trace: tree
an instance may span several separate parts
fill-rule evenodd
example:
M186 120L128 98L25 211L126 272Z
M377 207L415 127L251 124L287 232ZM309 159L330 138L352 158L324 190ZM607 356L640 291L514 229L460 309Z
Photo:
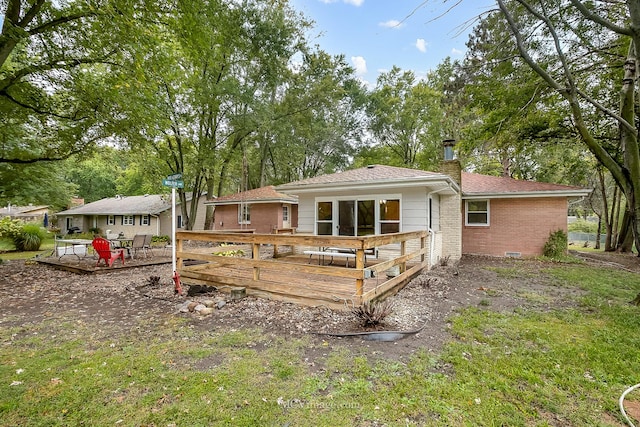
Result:
M584 2L577 0L564 2L513 0L498 0L498 6L510 29L521 57L547 85L562 97L576 129L585 145L611 174L626 197L628 221L636 247L640 249L640 153L638 143L638 129L635 116L638 51L640 47L640 10L636 1L617 2ZM610 125L620 132L620 152L604 144L595 136L585 117L597 111L609 120ZM611 81L609 93L603 91L594 78L599 68L616 67L620 70L621 83ZM612 89L619 92L619 102L613 105L610 93ZM618 56L620 43L627 47L626 59Z
M367 111L371 120L370 129L377 143L387 146L394 155L390 162L408 167L428 169L435 166L439 157L439 149L443 136L441 125L443 115L440 109L440 95L423 81L417 81L413 71L403 71L394 66L389 72L381 74L378 78L376 87L370 95L370 101Z

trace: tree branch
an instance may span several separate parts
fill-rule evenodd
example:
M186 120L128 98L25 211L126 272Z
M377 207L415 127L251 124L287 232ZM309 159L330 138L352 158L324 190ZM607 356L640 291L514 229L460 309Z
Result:
M591 21L599 24L607 28L616 33L632 37L633 33L631 29L618 26L613 23L590 11L585 6L581 1L577 0L570 0L573 5L580 11L585 18Z

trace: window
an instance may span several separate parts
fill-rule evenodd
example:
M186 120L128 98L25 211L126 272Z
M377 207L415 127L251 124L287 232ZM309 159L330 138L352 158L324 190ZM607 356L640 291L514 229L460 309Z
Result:
M398 199L389 200L381 199L379 202L379 210L380 234L396 233L400 231L400 200Z
M317 220L316 224L317 228L317 235L332 235L332 225L333 211L332 213L333 206L333 202L318 202L317 207Z
M466 200L466 225L475 226L489 226L489 200Z
M250 205L246 204L241 204L238 210L238 223L241 224L249 224L251 223L250 212Z
M184 228L184 224L182 220L182 216L181 215L177 215L176 220L176 228Z
M115 225L115 216L113 215L108 215L107 218L107 225Z
M142 225L146 225L146 226L150 225L150 215L142 215L140 224Z
M282 214L283 212L282 218L283 222L289 221L289 207L287 206L283 206Z
M135 225L134 216L132 215L124 215L122 219L122 225Z

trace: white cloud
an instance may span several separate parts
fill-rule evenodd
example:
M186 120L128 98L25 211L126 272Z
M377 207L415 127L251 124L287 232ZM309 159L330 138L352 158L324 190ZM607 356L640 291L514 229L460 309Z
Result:
M367 71L366 60L361 56L352 56L351 58L351 62L352 62L355 68L355 72L357 76L361 76L367 73Z
M424 53L426 52L427 48L427 42L423 39L420 38L416 40L415 47L420 51Z
M380 26L388 28L398 29L404 26L400 21L391 19L385 22L380 22L379 25Z

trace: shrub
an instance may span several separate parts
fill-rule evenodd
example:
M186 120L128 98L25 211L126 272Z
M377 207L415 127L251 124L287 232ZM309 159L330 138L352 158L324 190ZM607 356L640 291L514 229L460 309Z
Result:
M40 225L31 223L23 225L19 234L13 238L17 251L38 251L42 242L46 235L46 233Z
M393 304L391 300L386 300L382 301L369 301L364 303L360 306L353 309L352 312L359 321L363 327L374 326L383 323L384 319L393 312Z
M549 237L543 248L543 255L550 258L561 258L567 254L568 246L567 238L567 234L562 230L557 230L557 231L550 233Z
M14 240L15 236L19 235L21 229L24 224L23 221L17 220L13 220L9 217L5 217L0 220L0 237L6 238Z

